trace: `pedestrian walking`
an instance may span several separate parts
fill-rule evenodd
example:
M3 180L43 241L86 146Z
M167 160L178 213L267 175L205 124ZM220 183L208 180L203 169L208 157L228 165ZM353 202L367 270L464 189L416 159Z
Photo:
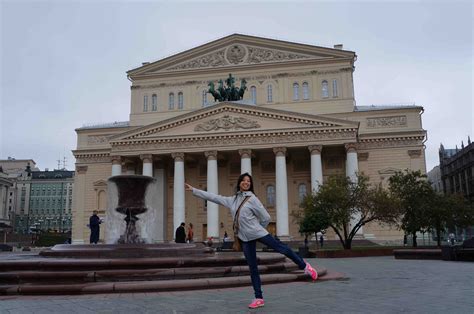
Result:
M89 222L89 226L91 231L90 238L90 244L95 244L99 241L100 231L100 225L102 221L98 216L98 211L94 210L92 215L90 217Z
M178 243L186 243L186 237L185 224L183 221L177 229L176 228L175 237L175 242Z

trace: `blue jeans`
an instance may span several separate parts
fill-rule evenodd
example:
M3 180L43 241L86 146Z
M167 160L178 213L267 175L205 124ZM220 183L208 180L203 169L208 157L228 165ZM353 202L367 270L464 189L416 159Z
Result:
M241 241L243 252L249 267L251 279L255 294L255 298L263 298L261 287L261 281L258 269L256 250L256 242L258 241L291 259L300 269L304 269L306 265L303 259L291 250L288 246L281 242L276 240L269 234L261 238L251 241L245 242Z

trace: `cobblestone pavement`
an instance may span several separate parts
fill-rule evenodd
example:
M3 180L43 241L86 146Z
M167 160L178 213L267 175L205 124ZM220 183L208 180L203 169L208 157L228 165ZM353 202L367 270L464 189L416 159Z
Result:
M392 257L356 258L307 260L312 263L317 263L333 271L345 273L349 279L330 281L312 282L301 282L264 286L265 307L255 310L248 310L247 305L252 298L252 287L244 287L215 290L151 293L63 296L0 296L0 313L125 313L129 314L148 313L289 313L453 313L474 313L474 263L421 260L396 260Z

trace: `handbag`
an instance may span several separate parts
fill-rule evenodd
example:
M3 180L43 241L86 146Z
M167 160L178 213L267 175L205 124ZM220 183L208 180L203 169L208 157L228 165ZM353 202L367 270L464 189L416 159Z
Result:
M242 202L237 210L235 215L233 224L234 238L233 246L232 247L233 251L239 252L242 251L241 243L239 238L238 237L239 224L238 220L240 212L240 210L242 207L251 196L246 196Z

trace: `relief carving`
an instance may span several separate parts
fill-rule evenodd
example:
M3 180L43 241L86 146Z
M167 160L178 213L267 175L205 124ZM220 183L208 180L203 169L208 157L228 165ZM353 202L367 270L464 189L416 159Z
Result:
M108 143L108 138L111 136L109 135L90 135L89 137L88 135L87 141L88 145L97 145L104 144Z
M301 59L306 59L310 58L309 56L300 54L286 52L275 50L267 49L252 47L248 47L249 55L247 62L250 63L254 63L282 61L294 60Z
M260 128L260 125L255 121L250 120L243 117L234 117L226 115L221 118L212 119L204 123L197 125L194 130L197 131L209 131L222 129L227 130L250 129L256 128Z
M407 126L407 117L405 116L391 116L391 117L369 118L367 118L367 127L370 128L389 128L396 127Z
M228 61L233 64L237 64L243 62L247 52L244 46L237 44L236 44L227 48L226 56Z
M221 48L221 50L205 55L187 62L178 65L167 69L168 70L179 70L192 69L201 68L214 67L228 65L228 63L225 58L225 50Z

